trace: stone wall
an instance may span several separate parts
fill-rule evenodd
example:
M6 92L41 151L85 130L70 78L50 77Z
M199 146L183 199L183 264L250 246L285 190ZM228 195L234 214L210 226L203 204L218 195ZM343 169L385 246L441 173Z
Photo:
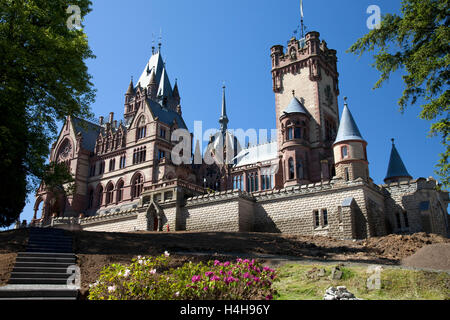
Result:
M139 230L146 230L146 226L145 223L142 219L138 219L138 211L130 211L128 212L107 214L81 219L80 220L80 224L83 231L115 232L131 232Z

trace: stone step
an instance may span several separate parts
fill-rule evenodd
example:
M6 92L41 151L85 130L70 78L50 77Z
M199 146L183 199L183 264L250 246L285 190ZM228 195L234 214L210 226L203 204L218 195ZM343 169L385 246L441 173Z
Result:
M63 250L72 250L72 246L70 245L65 246L59 245L61 246L55 245L51 245L33 244L29 244L27 247L27 249L32 249L34 250L38 248L43 248L48 250L51 249L56 251L54 252L59 252L57 251L58 249Z
M67 268L62 268L42 267L19 267L15 266L12 271L12 272L16 272L21 273L21 272L32 273L65 273L67 272Z
M42 238L29 238L28 243L34 243L55 244L59 244L63 245L70 244L71 246L72 242L73 244L72 239L65 239L67 238L62 239Z
M78 295L78 290L68 289L66 285L8 285L0 288L0 299L16 300L17 299L44 299L48 298L55 299L76 299Z
M75 258L65 258L45 257L28 257L24 256L26 257L17 257L16 259L16 263L21 262L33 262L37 263L41 262L60 263L75 264L76 260Z
M16 261L15 267L20 268L63 268L67 269L70 265L75 265L75 263L69 263L65 262L61 263L55 262L35 262L31 261L25 262L18 262Z
M22 279L26 278L33 279L44 279L53 278L62 279L66 279L72 275L70 274L69 274L64 271L65 272L57 272L59 273L53 272L12 272L10 278L11 279Z
M73 253L58 253L38 252L19 252L17 256L18 257L38 257L43 258L41 257L56 258L76 258L75 254Z
M71 249L52 249L36 247L37 248L33 248L27 249L27 252L31 253L40 252L55 253L53 252L62 253L70 253L74 251Z
M10 278L8 282L8 284L21 284L26 285L33 284L58 285L62 285L67 284L67 279L65 278L55 278L49 277L51 278Z

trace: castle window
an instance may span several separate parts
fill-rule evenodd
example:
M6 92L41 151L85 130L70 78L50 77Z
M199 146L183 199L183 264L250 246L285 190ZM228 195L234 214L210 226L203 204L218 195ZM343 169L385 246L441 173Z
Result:
M300 127L296 127L294 130L294 138L296 139L300 139L302 138L302 134L301 133L302 129Z
M344 171L345 177L345 181L349 181L350 180L349 173L349 168L345 168Z
M295 173L294 162L293 158L290 158L288 161L288 168L289 180L291 180L295 179Z
M144 162L146 159L146 147L142 147L140 148L134 149L133 156L133 164L138 164Z
M420 203L420 211L425 211L429 210L429 201L424 201Z
M327 209L322 209L323 227L324 225L324 227L328 226L328 214Z
M126 164L126 156L124 155L120 157L120 163L119 165L120 169L125 168Z
M112 183L109 183L106 190L106 200L105 204L108 205L112 203L113 201L113 193L114 187Z
M253 173L249 173L247 179L247 191L250 192L255 192L259 190L258 181L258 174L255 172L251 172Z
M98 188L97 196L97 200L96 207L98 208L102 205L103 197L103 187L100 186L99 190Z
M314 227L317 228L320 226L320 221L319 212L318 210L314 210L313 213Z
M160 137L164 138L165 140L166 138L166 129L161 127L160 128Z
M158 149L158 160L160 161L165 158L165 151L161 150Z
M109 163L109 171L114 171L115 169L115 159L111 159Z
M233 177L233 190L243 190L243 177L242 175L238 175Z
M122 201L123 197L123 194L124 182L122 181L121 180L117 186L117 193L116 198L117 202L118 202Z
M143 138L146 137L146 126L145 126L138 128L137 134L137 138L138 140Z
M289 141L293 139L293 128L291 127L290 126L287 130L287 140Z
M267 175L263 174L265 175L261 175L262 189L263 190L269 190L273 188L273 184L272 175Z
M100 164L99 170L99 174L103 174L105 171L105 161L101 161Z
M139 197L141 195L143 188L143 178L141 174L138 174L134 179L132 183L132 197L135 198Z
M408 215L406 211L405 212L404 210L403 215L405 226L407 228L409 228L409 224Z
M333 141L336 137L336 126L335 122L331 120L325 119L325 139L328 141Z
M304 177L304 170L303 166L302 161L303 160L299 159L297 161L297 178L299 179L303 179Z
M342 157L342 159L344 159L348 157L348 148L347 146L343 146L341 149Z

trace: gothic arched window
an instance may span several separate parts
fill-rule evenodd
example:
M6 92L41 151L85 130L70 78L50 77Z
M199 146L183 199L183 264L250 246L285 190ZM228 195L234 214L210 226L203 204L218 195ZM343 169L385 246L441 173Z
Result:
M133 179L132 186L132 198L136 198L140 196L143 190L143 178L141 174L139 174Z
M293 158L289 158L288 163L288 168L289 180L291 180L295 179L295 173L294 162Z
M109 183L106 189L106 200L105 204L108 205L112 203L113 201L113 193L114 187L112 183Z
M101 207L103 200L103 188L104 187L100 186L97 192L97 200L96 207L99 208Z
M137 130L137 140L141 139L145 137L146 137L146 127L145 118L143 117L141 117L138 123Z
M297 162L297 178L299 179L303 179L304 177L304 170L303 163L301 159L298 159Z
M122 201L123 197L123 195L124 181L122 180L118 183L117 188L116 201L118 202Z

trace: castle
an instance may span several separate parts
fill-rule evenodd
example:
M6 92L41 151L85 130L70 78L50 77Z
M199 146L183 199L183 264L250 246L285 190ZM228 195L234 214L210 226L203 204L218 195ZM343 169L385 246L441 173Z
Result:
M125 96L123 119L118 122L111 111L108 119L101 118L95 123L69 116L51 150L50 161L66 163L75 177L76 191L71 195L52 194L42 184L37 192L33 225L76 228L89 231L108 231L125 232L142 230L155 231L225 231L278 232L290 234L328 236L345 239L358 239L395 233L431 232L447 236L449 228L447 205L449 201L448 192L437 191L435 179L411 178L393 142L385 184L377 185L371 180L365 141L351 113L346 99L340 118L338 105L339 88L336 51L328 48L317 32L309 32L302 39L291 38L286 48L278 44L271 48L273 90L275 95L276 141L243 147L229 129L224 87L219 131L211 139L205 154L215 159L230 159L207 164L203 161L177 164L172 155L177 144L172 133L187 127L183 119L178 84L171 85L160 51L155 49L136 85L131 81ZM194 153L191 148L187 159L199 157L197 144Z

